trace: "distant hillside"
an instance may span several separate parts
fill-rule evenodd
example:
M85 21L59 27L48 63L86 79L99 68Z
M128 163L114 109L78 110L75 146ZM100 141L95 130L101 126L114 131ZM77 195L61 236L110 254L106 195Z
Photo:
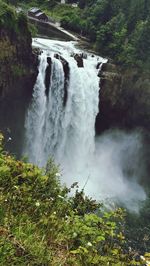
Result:
M150 54L150 40L146 37L150 35L150 1L148 0L107 0L79 0L78 7L73 7L68 3L77 2L71 0L65 1L69 4L64 5L59 3L60 1L53 0L45 1L36 0L34 3L38 6L40 6L45 9L48 14L60 20L63 26L64 27L71 30L88 37L93 44L93 47L102 55L113 58L118 63L129 65L136 65L134 66L149 68ZM31 1L23 1L24 4L31 5Z

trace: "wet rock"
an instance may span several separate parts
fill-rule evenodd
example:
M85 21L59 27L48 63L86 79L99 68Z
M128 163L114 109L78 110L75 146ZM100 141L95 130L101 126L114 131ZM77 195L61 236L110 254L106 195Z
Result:
M82 55L80 54L75 54L74 57L75 61L76 59L77 65L80 69L81 68L84 67Z
M40 48L36 48L36 47L32 49L34 55L38 56L42 54L43 52Z
M50 57L47 57L47 62L50 66L52 63L52 61Z
M46 88L45 93L48 98L50 86L51 84L50 85L51 81L51 75L52 61L50 57L47 57L47 61L48 65L45 72L45 86Z
M70 56L76 58L74 57L78 57L77 56L82 58L83 59L87 59L87 53L83 52L84 53L78 53L80 54L75 53L71 53Z
M65 73L64 86L64 98L63 105L65 106L67 101L68 95L68 86L69 82L70 72L69 64L67 61L64 65L63 63L64 75Z
M117 72L117 66L114 64L106 62L107 63L103 63L101 69L101 71L112 72Z
M63 104L65 107L68 97L68 87L70 75L70 71L69 64L61 55L57 54L55 54L54 57L59 60L60 60L63 66L64 74L64 95Z
M54 54L54 56L56 59L60 59L61 56L58 54Z
M107 72L100 70L98 73L98 77L100 77L102 79L109 80L113 81L121 78L121 75L117 74L119 73L113 72Z
M96 69L100 69L101 63L102 62L98 62L96 66Z
M81 55L83 59L87 59L87 53L82 53Z
M101 64L103 63L99 62L98 61L96 68L96 69L100 69L101 71L112 72L117 72L117 68L115 64L109 63L108 62ZM100 65L102 64L102 66ZM101 66L101 70L100 68Z

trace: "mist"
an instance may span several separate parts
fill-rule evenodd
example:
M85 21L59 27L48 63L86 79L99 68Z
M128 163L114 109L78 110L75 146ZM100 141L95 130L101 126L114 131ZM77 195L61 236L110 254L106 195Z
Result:
M77 181L80 189L84 188L85 194L99 201L118 203L132 211L138 212L139 208L141 202L146 199L146 193L140 183L145 173L145 168L143 156L143 140L142 133L138 131L134 131L129 133L119 130L111 130L96 138L95 145L95 152L92 154L88 154L88 162L81 156L75 160L75 158L65 158L61 164L63 166L62 173L62 181L70 186L72 183Z

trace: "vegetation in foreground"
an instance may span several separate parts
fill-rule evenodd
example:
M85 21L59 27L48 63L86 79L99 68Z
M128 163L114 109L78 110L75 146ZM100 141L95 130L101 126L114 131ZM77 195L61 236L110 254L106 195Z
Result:
M125 242L124 233L124 213L120 208L110 212L104 212L96 202L84 196L83 191L80 192L76 191L76 196L69 198L68 195L69 189L61 186L58 177L58 170L51 160L45 169L41 169L31 164L19 161L2 150L2 144L3 137L0 134L0 265L19 265L34 265L38 266L51 265L116 265L140 265L140 262L135 262L128 253L123 253L123 247Z

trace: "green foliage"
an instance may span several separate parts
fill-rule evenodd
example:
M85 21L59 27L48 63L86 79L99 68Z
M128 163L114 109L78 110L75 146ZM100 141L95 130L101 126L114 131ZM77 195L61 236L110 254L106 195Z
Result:
M22 12L18 12L20 13L18 15L15 11L15 8L9 5L8 5L1 0L0 1L0 36L2 33L2 38L9 38L12 43L18 38L20 38L20 35L24 35L24 38L28 37L29 33L28 23L26 15Z
M96 46L97 50L102 51L106 54L109 54L112 58L116 57L122 53L123 51L123 45L121 45L125 42L127 31L125 18L123 14L124 13L120 13L114 17L108 22L103 26L101 26L100 30L97 34Z
M145 37L150 34L149 24L150 10L150 2L143 0L133 0L129 1L123 0L119 2L115 0L111 1L104 0L98 1L91 6L86 8L84 12L88 18L89 32L94 30L92 25L96 26L96 49L100 52L106 56L109 56L113 58L119 63L123 63L129 65L135 64L140 67L147 64L146 62L149 62L150 57L149 53L150 53L149 39Z
M1 80L0 78L1 95L4 96L12 86L12 85L16 78L20 77L29 73L31 68L32 53L31 42L32 44L31 34L29 29L28 22L26 15L22 12L18 14L16 13L15 8L7 4L0 0L0 72Z
M83 29L83 21L81 17L81 12L79 8L74 8L70 5L69 4L67 5L57 4L52 10L46 11L47 13L48 14L56 20L59 20L61 23L63 27L76 32L80 34Z
M115 59L118 64L135 65L141 68L142 67L149 68L150 54L150 49L149 38L146 37L150 35L150 4L149 0L107 0L96 1L92 0L80 0L77 8L71 7L72 0L67 1L68 4L62 5L56 0L40 1L42 0L26 1L16 1L20 4L21 3L25 7L38 6L46 12L50 16L56 20L61 21L63 27L90 38L94 48L103 55ZM9 27L12 27L10 22L13 17L13 13L8 11L6 17ZM11 1L8 1L12 4L15 4Z
M122 1L114 0L111 1L107 0L95 1L91 0L85 1L79 1L79 8L74 8L70 5L55 5L52 9L48 11L51 16L61 21L63 27L89 37L97 51L101 53L102 55L114 58L119 64L122 63L126 65L136 65L139 67L149 67L150 51L149 39L147 37L150 33L149 20L150 22L150 2L147 0L120 0ZM68 3L72 3L72 1L68 1Z
M32 265L65 265L122 265L131 265L131 261L129 255L123 253L123 247L125 240L123 235L124 225L124 212L120 209L105 213L96 202L86 197L83 192L76 192L75 196L70 198L68 196L69 189L61 186L58 177L58 169L51 159L48 163L46 169L41 169L31 164L19 161L3 151L2 146L3 137L0 134L0 236L0 265Z
M143 254L150 251L150 222L149 224L150 218L150 193L149 195L145 201L141 205L139 212L140 213L131 213L129 212L126 217L126 228L125 233L128 245L134 250L136 250L135 249L139 251Z
M0 26L10 30L13 30L13 28L16 28L16 18L14 9L6 4L2 1L0 0Z
M32 37L37 37L38 31L37 27L33 24L29 23L29 27Z

